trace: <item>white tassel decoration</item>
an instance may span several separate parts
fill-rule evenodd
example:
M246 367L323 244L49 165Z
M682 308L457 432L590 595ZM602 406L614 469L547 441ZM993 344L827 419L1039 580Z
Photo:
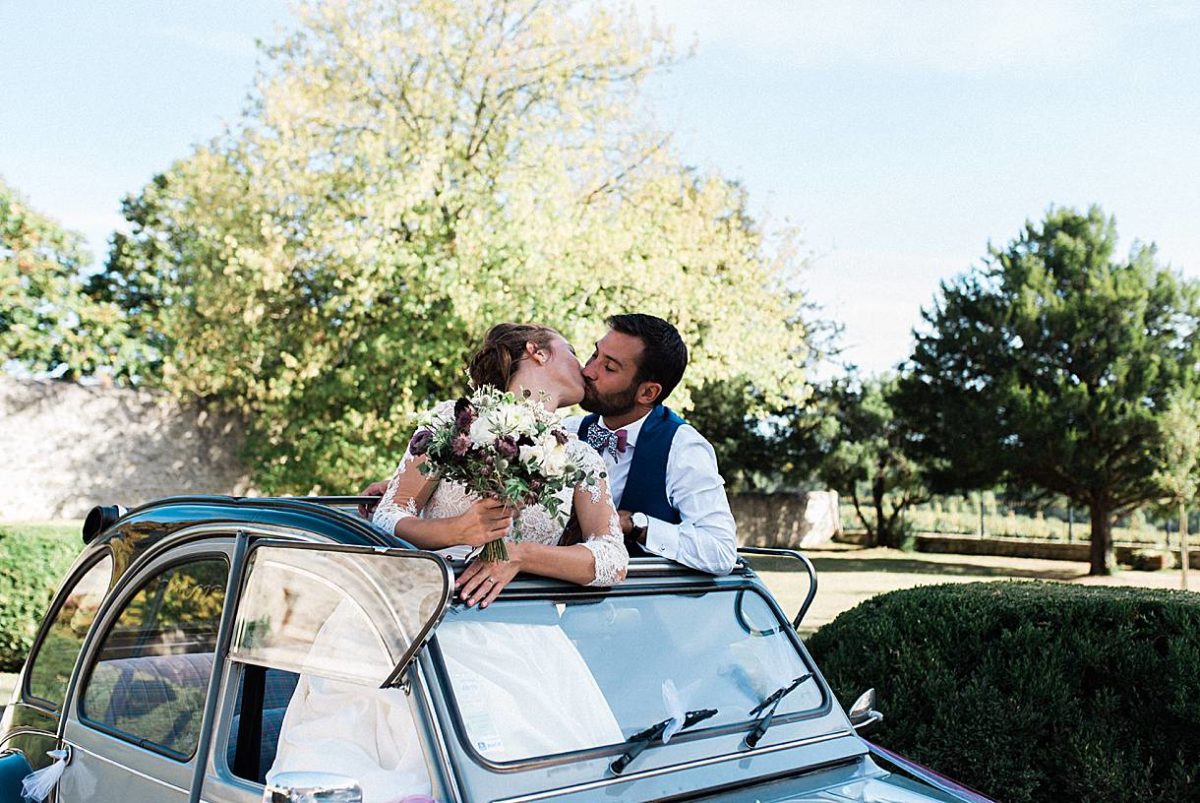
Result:
M46 800L50 793L61 778L70 759L70 752L66 750L51 750L46 754L56 760L47 767L35 771L25 777L22 783L22 798L40 803Z
M686 712L683 702L673 680L667 679L662 685L662 696L665 709L671 721L662 734L662 743L667 744L672 737L678 732L684 723Z

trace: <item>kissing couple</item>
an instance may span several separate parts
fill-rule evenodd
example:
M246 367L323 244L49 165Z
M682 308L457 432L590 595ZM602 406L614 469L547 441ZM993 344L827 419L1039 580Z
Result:
M597 343L587 362L581 367L573 347L556 330L542 325L505 323L492 327L467 367L471 384L535 398L552 411L578 404L589 414L566 419L562 426L571 436L566 445L570 459L599 481L562 489L556 506L535 502L515 511L496 499L475 497L463 485L421 472L426 456L407 451L390 481L372 483L362 494L382 497L370 513L373 523L418 547L464 558L496 538L505 537L509 561L474 560L458 577L457 591L466 604L486 607L520 571L592 586L611 586L624 579L630 555L657 555L710 574L728 574L737 559L735 525L711 444L663 403L684 375L689 352L676 328L665 319L636 312L608 317L608 331ZM436 406L433 415L453 417L453 400ZM522 538L510 539L515 515Z

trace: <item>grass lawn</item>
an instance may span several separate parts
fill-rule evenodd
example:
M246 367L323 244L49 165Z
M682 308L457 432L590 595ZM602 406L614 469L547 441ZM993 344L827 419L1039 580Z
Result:
M1122 571L1109 577L1089 577L1088 563L1005 557L915 553L879 548L868 549L831 543L827 547L805 552L817 568L818 593L800 628L802 635L809 635L842 612L877 594L922 585L1012 579L1057 581L1085 585L1130 586L1165 589L1180 589L1180 570L1166 570L1159 572ZM750 561L790 616L797 612L807 591L807 578L800 563L792 559L751 557ZM1200 589L1200 572L1193 570L1189 576L1191 589Z

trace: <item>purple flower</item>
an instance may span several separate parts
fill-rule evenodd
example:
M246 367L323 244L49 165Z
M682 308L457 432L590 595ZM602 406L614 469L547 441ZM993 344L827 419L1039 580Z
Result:
M471 445L471 440L468 434L458 434L452 440L451 445L451 449L454 455L460 457L465 456L470 449Z
M470 402L466 398L457 400L455 406L455 423L457 430L464 433L469 431L472 424L477 418L476 410Z
M409 452L414 456L421 456L427 453L428 449L433 437L432 432L426 429L420 429L412 437L409 444Z
M509 436L505 436L496 440L495 445L496 450L499 455L507 459L512 460L517 458L519 454L519 449L514 439Z

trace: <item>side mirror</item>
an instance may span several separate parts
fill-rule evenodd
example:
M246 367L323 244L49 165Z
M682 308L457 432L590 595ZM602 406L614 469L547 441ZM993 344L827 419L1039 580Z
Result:
M261 803L363 803L362 788L357 781L348 777L331 773L319 772L296 772L280 772L272 782L266 785Z
M111 506L95 506L88 513L82 528L82 535L85 544L90 543L101 533L110 527L129 511L121 505L113 505Z
M872 688L863 693L850 708L848 714L851 725L857 731L863 731L883 720L883 714L875 709L876 699L876 691Z

